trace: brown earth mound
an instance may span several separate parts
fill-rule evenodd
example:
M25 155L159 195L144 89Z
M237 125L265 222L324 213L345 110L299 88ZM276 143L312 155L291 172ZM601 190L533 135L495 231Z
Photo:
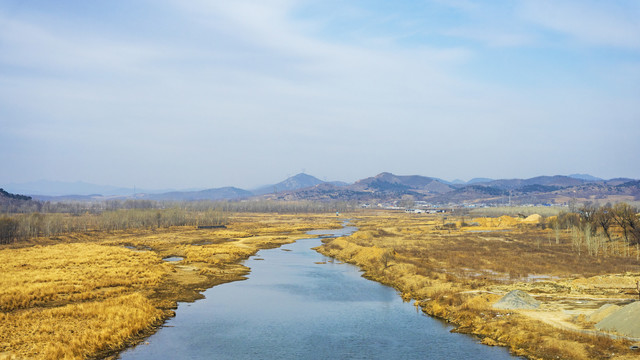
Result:
M594 326L600 330L611 331L623 335L638 338L640 338L640 301L636 301L623 307L612 313Z

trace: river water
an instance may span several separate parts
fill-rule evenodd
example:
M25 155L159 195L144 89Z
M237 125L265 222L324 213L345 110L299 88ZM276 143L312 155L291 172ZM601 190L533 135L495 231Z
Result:
M218 285L203 292L206 298L192 303L180 303L175 317L168 320L163 327L143 344L122 353L121 359L385 359L514 359L505 348L482 346L475 337L449 332L451 326L424 315L411 304L403 303L396 290L361 277L361 271L355 266L336 262L310 249L321 244L320 239L303 239L276 249L262 250L244 263L252 269L248 280ZM339 230L315 231L309 233L342 235L352 232L356 228L346 227Z

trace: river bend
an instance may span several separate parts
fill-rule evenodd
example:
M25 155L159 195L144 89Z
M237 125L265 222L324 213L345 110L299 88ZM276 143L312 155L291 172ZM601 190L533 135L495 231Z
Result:
M475 337L450 332L451 326L424 315L409 303L404 303L394 289L363 278L358 267L332 260L311 249L321 244L321 239L314 238L301 240L275 249L262 250L244 263L252 270L247 280L218 285L204 292L206 298L192 303L180 303L175 317L168 320L164 326L144 343L121 354L121 359L387 359L513 359L506 349L481 345ZM314 231L309 234L328 234L341 235L351 233L356 228L346 227L338 230Z

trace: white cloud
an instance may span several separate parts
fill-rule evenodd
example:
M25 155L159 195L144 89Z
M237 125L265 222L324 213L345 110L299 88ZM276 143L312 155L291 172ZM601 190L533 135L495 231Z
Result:
M160 55L159 49L146 46L140 43L131 42L130 40L120 41L96 34L48 25L32 23L9 17L0 13L0 63L26 69L40 71L63 71L67 72L82 71L127 71L142 67L152 59Z
M520 13L522 17L536 24L574 38L585 44L621 48L640 49L640 3L634 0L628 1L561 0L523 0Z
M106 26L94 28L59 19L43 22L27 17L0 17L0 122L11 122L10 133L0 134L0 153L9 153L4 137L19 136L26 149L39 150L46 141L48 162L91 149L101 164L92 164L89 156L65 160L67 175L91 168L99 178L100 166L119 166L103 182L117 183L118 172L157 182L146 186L182 186L179 179L191 172L199 179L188 186L245 185L253 172L270 171L269 177L276 179L292 168L317 166L336 173L313 174L338 179L342 171L354 178L394 166L426 175L448 177L451 158L463 164L466 156L482 149L488 157L500 155L508 145L507 157L540 143L548 126L556 126L558 137L567 136L578 125L575 118L588 119L579 125L584 137L600 129L597 123L613 107L629 118L638 107L629 102L630 95L608 99L606 91L595 86L588 92L575 91L580 85L569 83L561 87L551 81L536 89L520 84L507 84L461 71L476 64L477 58L491 59L492 51L514 51L503 47L523 47L540 40L538 26L501 18L513 10L497 13L477 5L461 7L477 18L467 26L447 23L429 32L433 38L449 31L448 37L431 43L415 41L409 45L397 40L411 31L422 31L420 22L407 21L408 26L369 33L364 25L358 35L345 40L321 36L322 16L295 17L299 1L242 1L222 2L169 1L171 18L152 19L154 24L176 30L176 36L147 32L133 36ZM470 48L446 42L452 36L478 41L489 46ZM422 169L422 158L442 159ZM341 164L341 156L349 156L349 165ZM177 174L162 183L167 171ZM57 166L41 166L54 173ZM226 173L224 179L214 171Z

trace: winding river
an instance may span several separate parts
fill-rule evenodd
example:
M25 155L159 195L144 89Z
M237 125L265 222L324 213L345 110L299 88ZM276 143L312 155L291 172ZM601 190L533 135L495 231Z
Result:
M411 304L403 302L394 289L363 278L357 267L332 260L310 249L321 244L321 239L302 239L277 249L261 250L244 264L252 269L248 280L229 283L210 288L204 294L207 298L191 303L180 303L175 316L144 343L121 354L121 359L457 359L514 359L505 348L482 346L475 337L450 332L451 326L424 315ZM353 232L355 228L346 226L342 229L309 232L314 235L323 234L341 236Z

